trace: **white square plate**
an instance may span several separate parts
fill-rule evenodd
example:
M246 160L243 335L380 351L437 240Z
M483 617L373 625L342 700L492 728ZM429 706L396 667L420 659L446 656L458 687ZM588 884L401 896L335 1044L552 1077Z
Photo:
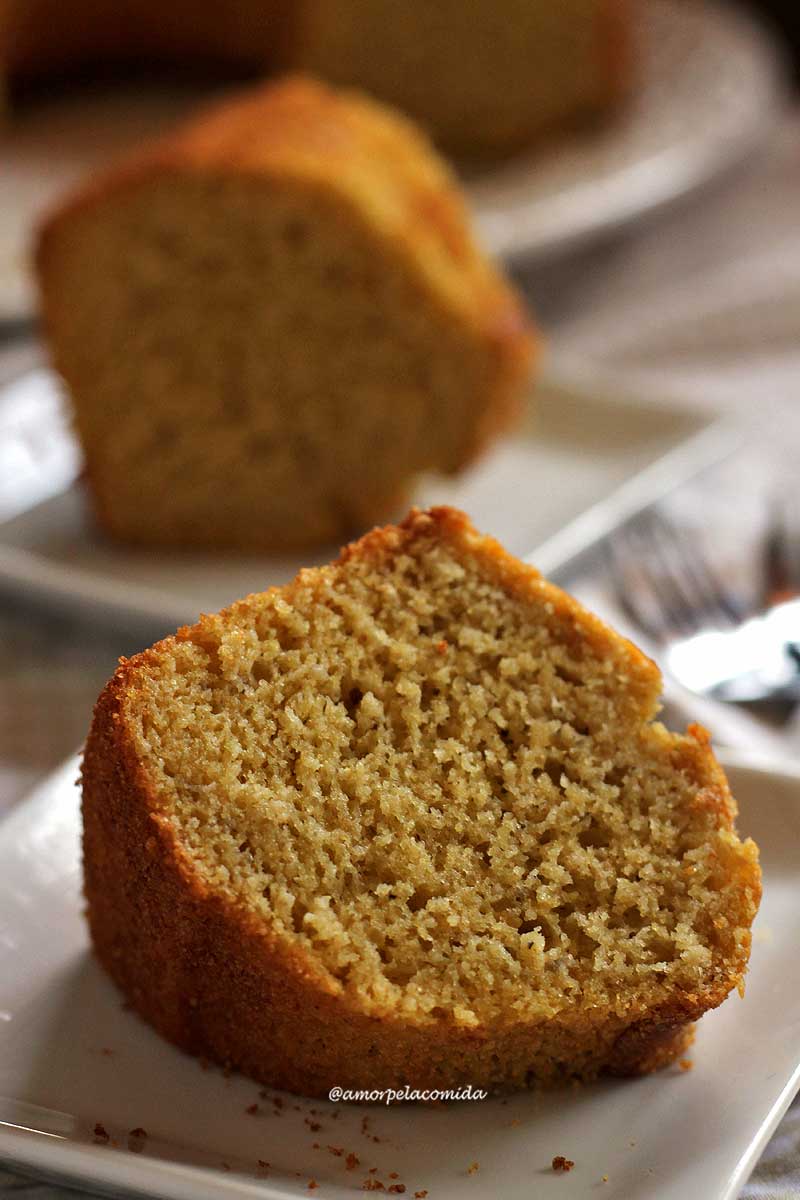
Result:
M178 1200L315 1197L325 1200L355 1196L369 1178L435 1200L531 1200L589 1200L733 1200L800 1082L800 964L796 936L800 875L800 768L776 772L741 761L729 764L731 782L741 808L741 828L761 846L765 885L745 999L734 996L700 1023L690 1071L675 1067L642 1080L606 1082L584 1089L438 1107L353 1108L283 1096L281 1108L245 1078L227 1077L170 1047L129 1011L93 961L81 912L77 762L72 760L0 825L0 1156L23 1169L100 1191L145 1193ZM575 1160L569 1175L555 1175L550 1164L557 1154ZM92 1133L100 1121L110 1140L99 1145ZM148 1136L130 1142L130 1131L142 1127ZM360 1160L348 1171L348 1152Z
M616 384L541 384L518 433L501 441L472 468L454 480L423 478L412 499L421 506L448 504L464 509L479 528L489 530L514 553L527 554L536 546L535 563L546 573L561 568L634 512L652 502L728 450L743 433L711 415L674 406L656 407L620 395ZM110 543L95 532L77 476L81 461L53 375L43 369L33 371L0 391L0 587L58 608L80 608L137 633L146 625L148 640L249 593L289 581L301 566L328 561L338 553L338 546L323 547L315 557L241 559L232 555L138 551Z

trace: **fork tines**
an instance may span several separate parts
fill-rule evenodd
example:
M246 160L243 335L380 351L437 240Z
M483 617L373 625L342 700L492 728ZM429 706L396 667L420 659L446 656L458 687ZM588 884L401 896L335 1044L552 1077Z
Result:
M615 534L609 541L609 566L618 603L643 630L660 642L676 636L687 637L705 630L732 628L744 618L743 608L707 556L700 540L695 534L675 527L662 511L654 509L644 513Z

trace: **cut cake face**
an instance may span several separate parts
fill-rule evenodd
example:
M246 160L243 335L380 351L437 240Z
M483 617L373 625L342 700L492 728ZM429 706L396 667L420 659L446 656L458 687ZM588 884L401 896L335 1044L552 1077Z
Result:
M436 509L366 536L330 567L302 572L293 584L242 601L122 665L98 704L84 770L89 917L100 957L143 1014L182 1046L232 1062L264 1081L319 1095L337 1080L380 1086L463 1081L495 1088L658 1066L686 1047L689 1023L743 983L760 886L756 849L735 834L733 799L701 729L679 737L655 722L661 678L650 660L452 510ZM141 896L160 931L158 949L129 929ZM135 848L115 845L119 819L153 842L143 869ZM238 978L250 1023L248 1034L219 1005ZM186 925L203 920L203 948L185 940ZM217 964L213 984L197 974L206 954ZM299 1005L308 1006L301 1029L291 1025ZM185 991L200 999L187 1018Z

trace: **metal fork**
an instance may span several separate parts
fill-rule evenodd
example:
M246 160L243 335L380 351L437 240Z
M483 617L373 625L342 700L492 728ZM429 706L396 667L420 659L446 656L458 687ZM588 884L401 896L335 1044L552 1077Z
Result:
M629 618L653 641L664 648L665 665L687 689L718 699L768 705L784 716L800 699L800 598L800 565L793 556L800 539L784 515L781 525L773 521L766 547L763 608L759 611L732 588L705 555L699 539L676 528L660 510L651 510L614 535L608 545L609 574L617 602Z
M608 544L610 572L617 602L631 619L656 641L664 643L679 637L685 638L709 629L722 630L736 628L744 619L748 611L741 597L735 595L704 554L697 540L676 528L661 510L651 509L612 536Z

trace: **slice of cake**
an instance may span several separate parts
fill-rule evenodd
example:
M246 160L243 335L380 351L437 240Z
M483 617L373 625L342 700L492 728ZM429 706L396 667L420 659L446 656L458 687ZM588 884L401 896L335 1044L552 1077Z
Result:
M38 247L38 269L44 320L53 359L72 398L97 517L109 533L132 542L263 551L339 540L397 509L420 471L457 472L515 416L529 373L533 338L517 298L472 239L464 204L442 162L407 122L366 100L294 78L225 104L89 184L46 224Z
M653 662L451 509L435 509L369 534L328 567L303 571L291 585L248 598L122 663L98 702L83 767L85 885L96 954L136 1009L169 1039L190 1051L230 1064L268 1084L318 1096L333 1087L448 1087L467 1083L492 1089L658 1068L687 1047L693 1021L743 984L761 884L755 845L735 835L735 803L702 729L676 736L655 722L661 679Z

